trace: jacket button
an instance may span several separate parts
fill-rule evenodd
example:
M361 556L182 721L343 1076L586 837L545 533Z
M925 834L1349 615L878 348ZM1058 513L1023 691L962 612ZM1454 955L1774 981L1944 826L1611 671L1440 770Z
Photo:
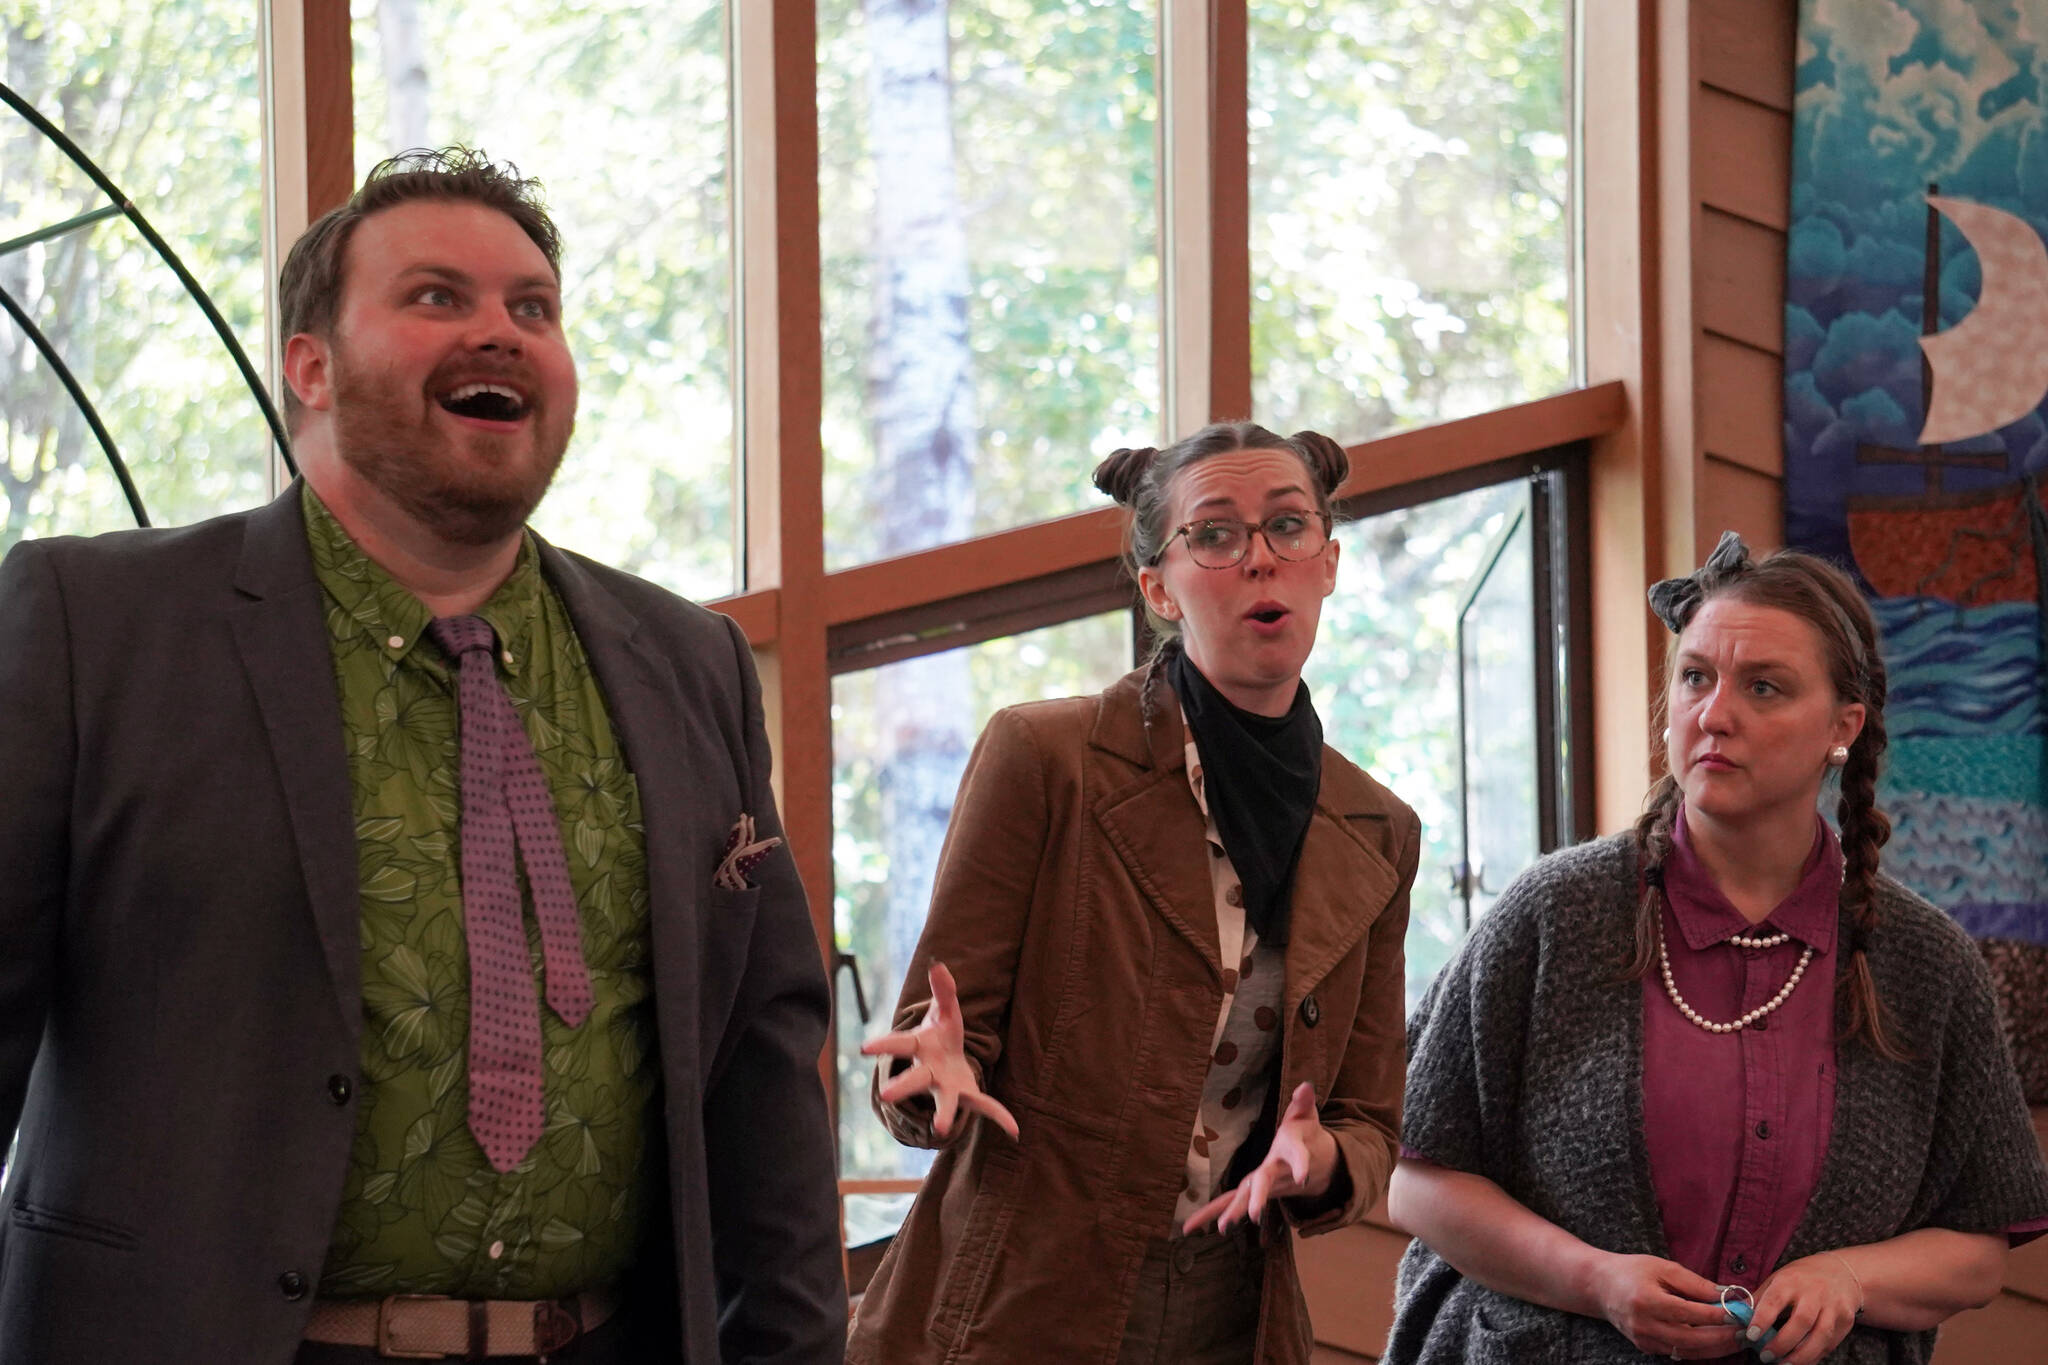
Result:
M278 1286L285 1299L296 1301L304 1297L307 1291L307 1281L304 1275L296 1271L287 1271L278 1276Z
M352 1096L352 1084L349 1078L341 1074L335 1074L328 1077L327 1090L334 1104L338 1106L346 1105Z
M1300 1016L1306 1026L1310 1028L1316 1027L1320 1019L1320 1006L1315 996L1311 994L1304 997L1299 1010Z

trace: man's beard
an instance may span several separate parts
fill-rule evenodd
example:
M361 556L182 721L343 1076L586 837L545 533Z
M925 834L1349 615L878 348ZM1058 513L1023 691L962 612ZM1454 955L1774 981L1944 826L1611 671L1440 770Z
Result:
M465 437L452 434L419 406L421 391L406 392L383 373L347 362L338 350L334 354L336 448L345 465L421 524L451 543L478 546L495 544L520 529L547 492L574 429L574 408L558 419L534 398L522 431L501 435L482 431ZM504 377L524 379L521 386L530 396L538 390L524 369L502 368ZM447 386L430 377L422 392L429 396ZM473 375L477 367L471 362L462 371Z

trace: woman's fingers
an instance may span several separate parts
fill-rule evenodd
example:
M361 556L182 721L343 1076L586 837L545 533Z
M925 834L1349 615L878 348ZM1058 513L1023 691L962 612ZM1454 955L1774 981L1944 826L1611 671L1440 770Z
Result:
M1304 1081L1297 1086L1282 1117L1281 1122L1307 1120L1316 1118L1317 1112L1313 1087L1311 1083Z
M964 1092L960 1098L961 1104L996 1123L1015 1141L1019 1136L1019 1126L1016 1119L1006 1107L985 1093L978 1090Z
M1776 1360L1783 1360L1807 1347L1815 1347L1825 1343L1810 1341L1821 1306L1815 1299L1803 1296L1794 1300L1789 1314L1780 1325L1776 1336L1765 1348ZM1813 1350L1804 1350L1805 1358L1810 1359L1818 1353Z
M1739 1331L1733 1327L1726 1311L1717 1303L1699 1303L1687 1298L1672 1296L1658 1316L1675 1326L1691 1329L1717 1329L1726 1328L1731 1331Z
M1722 1287L1676 1262L1666 1262L1667 1269L1661 1277L1663 1283L1671 1292L1683 1298L1711 1305L1715 1311L1725 1313L1718 1305Z
M918 1062L885 1082L877 1093L884 1103L895 1104L914 1096L932 1091L936 1087L931 1069L922 1062Z
M1183 1223L1183 1233L1191 1234L1213 1224L1217 1224L1236 1197L1236 1191L1231 1191L1211 1200L1192 1213Z
M956 980L944 963L934 961L928 973L928 980L932 993L931 1015L942 1024L948 1024L960 1020Z
M868 1056L886 1055L898 1057L914 1057L920 1048L917 1036L910 1032L891 1032L863 1042L860 1047L861 1054Z
M953 1086L934 1085L931 1092L936 1102L936 1113L934 1119L934 1130L939 1137L946 1137L950 1135L954 1121L957 1116L960 1102L960 1092Z

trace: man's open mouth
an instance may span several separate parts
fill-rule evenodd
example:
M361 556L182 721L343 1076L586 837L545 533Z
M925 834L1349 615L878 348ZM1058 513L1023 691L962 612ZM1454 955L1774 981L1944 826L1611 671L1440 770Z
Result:
M1252 611L1249 615L1250 619L1265 624L1274 624L1280 621L1286 613L1283 609L1274 608Z
M442 394L437 400L443 409L457 416L487 421L512 422L520 420L527 412L527 401L518 390L508 385L485 382L474 382L461 385Z

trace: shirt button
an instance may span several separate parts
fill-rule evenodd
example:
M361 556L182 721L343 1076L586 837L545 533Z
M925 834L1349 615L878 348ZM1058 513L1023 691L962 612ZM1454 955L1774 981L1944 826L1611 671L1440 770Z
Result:
M1768 1140L1771 1135L1771 1126L1768 1120L1761 1120L1755 1126L1754 1130L1757 1137L1762 1140Z
M338 1106L346 1105L352 1094L352 1084L348 1077L336 1073L328 1078L327 1089L333 1103Z
M496 1240L488 1247L488 1256L494 1260L500 1259L504 1253L505 1247L502 1240Z
M1731 1270L1738 1274L1744 1273L1748 1267L1747 1257L1742 1254L1737 1254L1730 1263Z
M402 649L405 643L404 637L397 635L393 635L388 638L386 643L388 647L394 650Z
M1768 1031L1768 1019L1760 1018L1751 1025L1753 1029L1759 1032Z
M304 1297L307 1291L307 1281L305 1276L299 1272L292 1270L283 1273L278 1277L277 1284L282 1294L286 1299L295 1301Z

